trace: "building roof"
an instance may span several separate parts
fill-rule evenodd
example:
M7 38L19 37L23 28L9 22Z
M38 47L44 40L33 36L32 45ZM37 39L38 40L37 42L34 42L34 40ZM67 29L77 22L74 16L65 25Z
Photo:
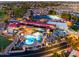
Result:
M66 23L57 22L53 22L49 21L46 23L51 24L55 24L57 28L64 29L68 29L68 27Z
M6 26L6 24L4 23L0 23L0 29L7 27Z

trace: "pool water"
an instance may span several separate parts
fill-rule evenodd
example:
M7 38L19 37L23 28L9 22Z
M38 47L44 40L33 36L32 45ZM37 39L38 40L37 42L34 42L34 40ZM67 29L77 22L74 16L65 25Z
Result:
M32 45L36 40L36 38L35 37L30 35L26 35L25 38L26 39L25 42L26 45Z
M37 42L41 43L42 41L42 36L35 36L31 35L27 35L25 36L24 36L26 40L25 40L24 44L27 45L31 45L35 43L36 42Z
M42 19L53 20L59 20L63 18L61 18L56 15L46 15L40 16L42 15L37 15L32 17L34 18L32 19L37 20Z
M42 19L52 19L50 17L46 15L44 16L36 15L38 16L33 16L34 21L35 20Z

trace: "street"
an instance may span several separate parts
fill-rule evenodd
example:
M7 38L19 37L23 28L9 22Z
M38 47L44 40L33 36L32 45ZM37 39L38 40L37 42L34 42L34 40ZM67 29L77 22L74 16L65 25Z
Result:
M44 56L50 54L54 54L53 53L61 50L61 48L61 47L65 47L66 48L62 48L63 49L67 48L67 45L58 46L54 45L55 46L41 48L37 50L33 50L22 52L16 53L12 53L9 55L4 55L7 56L14 57L12 56L20 57L18 56L23 57L27 57L25 56L29 57L33 57ZM58 43L58 45L59 45L59 44ZM50 56L51 56L52 55L50 55Z

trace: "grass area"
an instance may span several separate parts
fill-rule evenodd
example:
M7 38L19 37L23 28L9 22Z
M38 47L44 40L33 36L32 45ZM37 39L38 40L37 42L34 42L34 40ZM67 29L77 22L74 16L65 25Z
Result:
M4 37L0 35L0 52L1 52L13 41L11 41Z
M4 18L5 16L5 15L4 11L0 10L0 18Z

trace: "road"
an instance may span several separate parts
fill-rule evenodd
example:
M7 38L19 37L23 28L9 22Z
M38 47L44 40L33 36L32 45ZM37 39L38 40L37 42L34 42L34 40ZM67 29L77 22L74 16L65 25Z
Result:
M10 55L5 55L5 56L15 57L16 56L16 57L41 57L41 56L44 56L49 54L51 54L52 56L53 52L56 52L62 50L62 48L60 48L59 43L58 46L57 45L51 46L50 47L44 47L44 48L41 48L37 50L30 50L30 51L21 52L21 53L19 52L19 53L12 53ZM66 48L66 45L62 45L61 47L64 47L63 49L65 49ZM65 47L64 46L65 46Z

